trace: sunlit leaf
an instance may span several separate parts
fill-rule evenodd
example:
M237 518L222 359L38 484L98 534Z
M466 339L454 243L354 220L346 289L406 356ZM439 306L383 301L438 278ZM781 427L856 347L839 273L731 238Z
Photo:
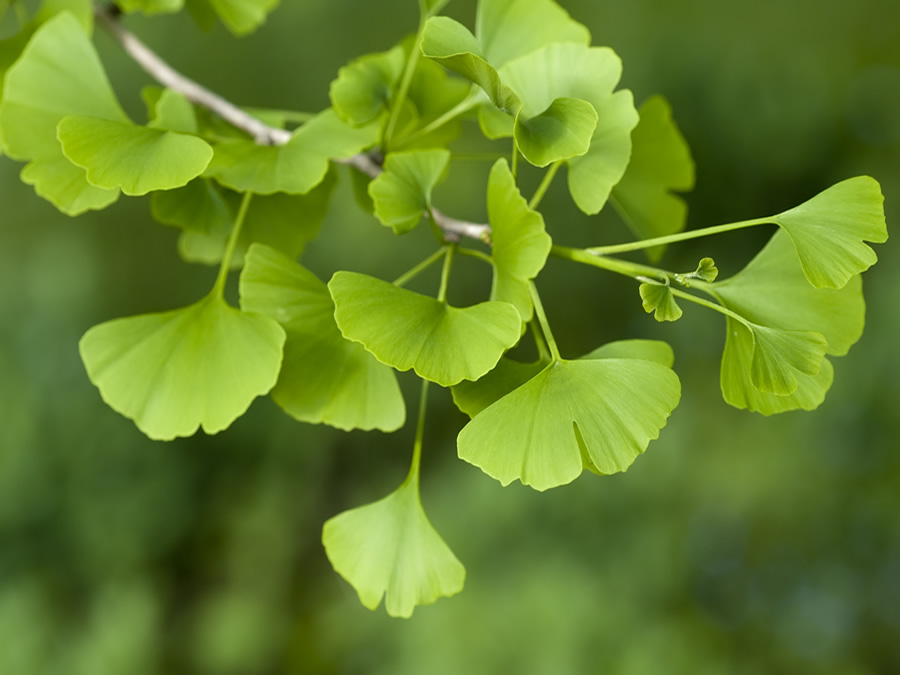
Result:
M430 211L432 190L444 175L450 160L450 152L445 149L394 152L387 155L384 165L384 171L369 184L368 193L373 201L375 215L382 224L393 228L395 234L403 234L414 228L422 218L423 211Z
M333 302L324 283L290 258L266 246L254 244L247 254L240 284L241 305L244 310L265 314L281 323L287 333L281 374L270 396L289 414L302 422L324 423L346 430L356 428L392 431L402 426L405 419L405 406L393 370L379 362L359 344L344 339L335 324Z
M754 343L753 356L751 362L751 381L760 392L784 395L793 393L798 386L797 374L812 375L817 374L826 351L827 343L821 334L810 331L795 331L770 328L753 324L751 330Z
M80 352L89 376L109 406L134 422L149 437L160 440L192 435L201 427L206 433L213 434L223 430L245 412L255 397L266 394L275 384L281 363L285 333L278 323L268 317L240 312L214 294L188 307L168 312L118 319L91 328L79 342Z
M632 144L631 159L621 180L613 189L613 205L636 236L645 239L663 236L683 231L687 219L687 204L674 191L689 191L694 187L695 177L694 165L688 145L672 118L670 103L660 95L647 100L639 110L640 119L631 136ZM649 258L656 262L662 255L664 247L646 249Z
M515 479L540 491L571 482L586 468L598 473L609 474L624 471L659 433L680 399L680 382L672 370L652 361L633 359L592 359L552 362L534 377L482 411L467 424L458 437L459 457L479 467L506 486Z
M170 89L163 89L150 107L152 112L148 127L189 134L198 134L198 124L196 114L192 105L185 96Z
M341 121L331 109L321 113L295 131L287 144L280 146L261 146L250 140L236 140L215 145L214 155L207 172L224 185L239 192L250 192L261 194L284 192L291 194L304 194L324 180L331 159L348 158L377 142L379 133L377 124L354 128Z
M681 318L683 312L677 303L668 283L645 282L640 284L639 291L642 301L643 310L648 313L654 313L654 317L658 322L669 321L675 321Z
M0 111L0 124L6 152L10 157L31 162L23 171L23 181L34 185L37 193L51 201L64 213L75 215L91 208L101 208L115 201L118 192L93 187L87 181L83 170L76 167L69 168L57 138L57 124L68 115L84 115L125 123L128 119L117 102L92 44L78 20L69 12L62 12L42 25L35 33L19 59L7 72Z
M140 12L147 15L151 15L167 13L173 13L181 10L184 5L184 0L117 0L116 5L127 13Z
M85 169L88 182L97 187L108 189L120 188L127 195L142 195L155 190L166 190L183 186L203 172L214 154L212 148L202 139L189 135L94 117L68 116L59 121L57 132L65 156L76 165Z
M277 7L279 0L186 0L187 8L200 26L207 29L211 28L213 18L216 14L234 35L242 35L252 32L265 22L267 15Z
M512 137L515 130L515 118L509 114L489 104L485 104L478 107L478 119L481 132L488 138L493 140L504 138Z
M594 131L597 125L598 117L592 105L586 101L574 98L558 98L551 103L547 109L532 117L525 117L524 110L517 116L514 127L514 135L517 147L525 159L535 166L544 167L551 163L583 155L588 151Z
M391 616L410 617L417 605L431 604L441 597L451 596L463 589L465 569L428 520L421 505L417 478L411 478L389 496L375 503L349 510L330 519L324 525L322 538L326 553L334 569L355 588L363 605L372 610L376 609L384 596L386 612Z
M338 77L331 83L329 94L333 108L338 115L347 122L355 126L366 124L374 120L388 108L393 89L401 77L406 60L403 46L398 46L386 52L366 55L352 61L338 71Z
M888 237L883 207L883 196L878 182L869 176L859 176L838 183L806 202L771 219L788 232L797 249L804 272L810 283L818 288L842 288L853 275L863 272L877 261L877 256L865 242L884 243Z
M490 299L511 303L516 307L524 321L530 321L533 309L528 282L539 274L545 263L553 242L546 232L543 217L537 212L529 208L526 201L521 195L506 161L501 159L494 164L490 174L488 186L488 211L491 228L492 254L494 274Z
M336 305L335 319L345 338L362 344L381 361L401 371L412 369L421 377L445 386L450 386L464 379L476 380L493 368L503 353L517 342L520 336L520 315L513 305L503 302L487 302L464 308L453 307L444 302L400 288L375 278L351 272L338 271L327 285Z

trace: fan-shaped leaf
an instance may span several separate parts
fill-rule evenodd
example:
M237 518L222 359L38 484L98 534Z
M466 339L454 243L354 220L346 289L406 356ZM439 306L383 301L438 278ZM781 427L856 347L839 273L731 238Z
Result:
M633 359L554 361L533 378L482 411L466 425L458 437L459 456L506 485L516 479L541 491L571 482L586 468L604 474L624 471L658 434L680 398L680 382L670 369L650 361Z
M558 98L552 102L548 108L534 117L526 117L520 111L514 126L514 135L517 147L525 159L535 166L544 167L551 163L582 155L588 151L598 119L597 113L589 102L573 98Z
M797 374L812 375L817 374L825 354L827 344L825 339L821 334L809 331L789 331L750 324L754 345L751 366L751 381L760 392L786 395L794 392L798 385Z
M640 285L639 292L642 299L643 310L648 313L654 312L654 317L658 322L669 321L675 321L681 318L683 312L676 301L669 284L651 283L644 282Z
M154 219L161 223L200 233L224 241L231 229L233 222L233 217L218 187L209 179L200 178L192 181L185 186L174 190L154 192L151 198L151 211Z
M323 543L329 559L335 570L355 588L363 605L372 610L376 609L384 596L386 610L391 616L410 617L417 605L431 604L441 597L451 596L463 589L465 569L427 519L419 499L418 480L414 478L404 483L399 489L380 501L344 512L328 520L323 527Z
M271 248L254 243L249 250L241 277L241 305L243 309L264 314L280 322L287 333L281 374L270 396L289 414L302 422L324 423L346 430L357 428L393 431L402 426L405 418L405 406L393 371L379 362L359 344L344 340L335 323L333 302L324 283L300 265Z
M339 70L337 78L331 83L329 94L333 108L338 115L347 122L355 126L366 124L376 119L388 106L393 89L401 77L406 61L404 47L398 46L386 52L367 55L354 60Z
M275 384L281 363L285 333L278 323L265 316L243 313L229 306L218 295L210 295L194 305L173 311L114 320L91 328L79 342L80 352L89 376L108 405L134 422L149 437L160 440L193 435L201 425L206 433L213 434L223 430L245 412L254 398L267 393Z
M339 271L327 285L335 303L335 319L345 338L362 344L382 362L402 371L413 368L419 376L444 386L451 386L464 379L476 380L495 366L503 352L515 344L520 336L520 315L513 305L503 302L487 302L464 308L451 307L447 303L400 288L375 278L351 272Z
M368 193L373 201L375 215L382 224L393 228L395 234L403 234L413 229L420 221L424 211L430 210L432 190L444 175L450 160L450 151L436 149L434 150L419 150L391 153L387 155L383 171L369 184Z
M147 126L153 128L189 134L198 134L198 123L196 114L192 105L185 96L170 89L164 89L159 93L159 97L154 100L152 106L148 106L152 112L150 121Z

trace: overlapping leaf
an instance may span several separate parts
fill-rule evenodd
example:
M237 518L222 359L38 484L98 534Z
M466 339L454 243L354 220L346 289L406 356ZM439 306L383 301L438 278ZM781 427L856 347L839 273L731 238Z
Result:
M631 134L632 146L631 159L621 180L613 189L613 205L636 236L643 239L658 237L683 231L687 218L687 204L674 191L689 191L694 187L695 170L688 145L672 118L671 107L666 99L660 96L654 96L647 100L639 110L639 122ZM646 251L650 260L657 261L664 251L663 247L655 247Z
M545 230L543 218L539 213L529 208L526 201L520 194L506 160L498 160L491 169L488 187L488 210L491 227L492 253L494 272L491 299L510 303L515 306L524 321L530 321L533 309L528 282L539 274L545 263L552 245L552 240Z
M403 46L398 46L386 52L367 55L353 61L339 70L337 78L331 83L329 94L333 108L340 117L351 125L358 126L371 122L387 109L395 86L402 75L406 60Z
M520 336L520 315L510 303L491 301L464 308L453 307L444 302L406 290L367 275L341 271L333 276L328 286L335 303L335 320L345 338L362 344L381 361L401 371L412 369L421 377L444 386L451 386L465 379L476 380L494 367L503 353L517 342Z
M867 176L859 176L838 183L797 207L775 216L771 220L788 232L797 250L804 273L811 284L818 288L842 288L852 276L863 272L877 261L877 256L865 242L884 243L888 237L883 207L883 197L877 180Z
M424 211L430 211L432 190L443 177L450 160L450 151L435 148L434 150L417 150L391 153L387 155L384 165L384 171L368 184L368 193L373 202L375 215L382 224L393 228L395 234L403 234L413 229L420 221Z
M392 431L402 426L405 418L404 403L393 371L379 362L359 344L344 340L335 323L333 302L324 283L293 260L266 246L254 244L248 252L241 278L241 305L244 310L264 314L280 322L287 333L281 374L271 396L288 414L303 422L324 423L346 430L357 428Z
M332 109L321 113L295 131L289 142L281 146L262 146L249 139L224 142L215 146L215 153L207 172L222 184L239 192L304 194L316 186L325 178L330 160L350 157L377 142L379 133L378 124L354 128L341 121Z
M252 32L265 22L267 15L278 6L280 0L186 0L186 5L191 14L200 26L206 29L211 29L217 15L233 34L240 36Z
M323 543L329 559L335 570L355 588L363 605L372 610L376 609L384 596L386 610L391 616L410 617L416 606L434 603L438 598L454 595L463 589L465 569L428 520L420 502L417 478L411 478L389 496L377 502L347 511L328 520L323 527Z
M505 485L517 480L540 491L571 482L586 469L603 474L624 471L658 434L680 399L680 382L672 370L651 360L606 358L574 361L552 361L535 376L482 411L467 424L458 437L459 457L475 465Z
M189 134L198 134L199 128L196 114L193 106L185 96L170 89L160 90L158 97L153 97L152 105L148 105L151 111L150 120L147 126L153 128ZM145 95L145 100L152 97Z
M194 304L178 310L114 320L91 328L79 342L80 352L89 376L108 405L134 422L149 437L160 440L192 435L201 427L209 435L223 430L247 410L253 399L268 392L275 384L281 363L285 333L276 321L264 316L244 313L227 305L219 296L213 294Z
M156 192L151 196L151 211L155 221L195 232L224 242L232 227L233 217L219 188L209 179L199 178L178 189Z

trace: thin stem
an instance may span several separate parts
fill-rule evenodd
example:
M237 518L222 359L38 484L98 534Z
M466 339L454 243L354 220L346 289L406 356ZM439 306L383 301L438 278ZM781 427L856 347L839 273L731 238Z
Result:
M418 488L418 483L424 434L429 384L428 380L423 379L420 394L420 399L415 439L413 450L413 455L409 472L404 484L414 480Z
M539 355L540 361L550 361L552 358L543 335L536 319L532 319L528 324L531 330Z
M401 139L393 148L395 150L401 149L412 144L460 116L468 111L477 104L479 97L479 91L474 84L469 94L458 104L415 132L405 138Z
M534 194L528 205L530 209L535 210L540 203L551 184L556 174L560 167L561 161L553 162L545 173L542 180Z
M615 272L633 278L643 276L664 281L673 275L667 271L652 267L618 259L594 255L586 250L554 245L551 249L551 255L558 258L566 259Z
M437 298L439 302L446 302L446 297L450 274L452 267L453 259L456 248L456 244L451 244L446 249L446 255L444 262L439 290Z
M387 150L390 146L390 141L395 129L413 77L420 55L420 47L426 19L426 12L422 10L419 25L396 96L392 98L390 116L385 129L383 146ZM424 10L424 5L419 7Z
M478 259L492 266L494 263L493 259L488 255L481 251L463 247L459 247L456 251L460 254Z
M551 359L558 362L561 358L557 345L553 336L537 290L533 280L529 284L531 296L533 302L535 314L540 324L542 332L550 351Z
M228 240L216 281L214 287L214 292L223 298L225 285L233 257L252 198L253 192L246 192L244 194Z
M489 225L460 220L448 216L438 209L432 207L430 215L433 221L445 234L445 238L449 241L458 241L459 238L464 236L470 238L479 240L486 243L490 242L491 229Z
M447 247L442 247L437 251L396 279L392 284L401 287L417 276L426 269L443 256L446 255Z
M723 314L740 322L749 328L750 324L747 319L719 304L711 302L675 288L670 288L672 294L678 297Z
M773 222L773 218L759 218L678 233L671 235L622 244L589 248L587 251L596 255L606 255L646 249L651 247L684 241L732 231L762 224L769 224Z

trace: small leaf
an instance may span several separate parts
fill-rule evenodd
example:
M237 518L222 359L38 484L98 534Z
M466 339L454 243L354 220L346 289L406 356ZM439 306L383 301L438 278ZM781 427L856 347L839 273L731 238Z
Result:
M218 15L227 28L234 34L240 36L254 31L265 22L267 15L277 7L279 0L186 0L187 7L194 18L202 28L210 29L214 16Z
M546 110L534 117L527 118L520 112L516 119L514 130L516 145L524 158L535 166L544 167L551 163L582 155L588 151L594 131L597 125L598 116L592 105L586 101L573 98L558 98L552 102Z
M888 237L883 207L883 196L878 182L867 175L841 181L808 201L771 219L788 232L798 252L804 273L811 284L818 288L842 288L852 276L866 270L877 261L877 256L865 242L884 243Z
M406 60L403 46L398 46L386 52L367 55L354 60L339 70L337 78L330 85L329 95L335 112L345 121L352 125L357 126L372 122L383 112L388 109L393 90L402 75Z
M654 317L658 322L669 321L675 321L681 318L683 312L676 302L668 281L664 284L653 282L645 282L640 285L639 290L645 312L654 313Z
M397 490L378 502L347 511L328 520L324 525L322 538L326 553L334 569L355 588L363 605L372 610L376 609L384 596L387 613L392 616L409 618L417 605L431 604L441 597L452 596L463 589L465 569L428 520L421 505L417 478L406 482Z
M675 279L678 283L686 286L690 286L690 280L695 279L710 283L714 281L718 275L718 270L713 259L708 257L704 257L700 261L695 271L684 274L676 274Z
M193 435L200 426L206 433L213 434L223 430L245 412L255 397L266 394L275 384L281 363L285 333L278 323L267 317L245 313L228 306L219 296L211 295L197 303L178 310L113 320L91 328L80 341L79 349L90 379L98 388L105 402L116 411L129 418L150 438L164 440Z
M676 233L684 229L687 218L687 206L683 199L672 192L692 190L695 182L695 169L688 145L672 118L670 103L660 95L647 100L639 110L639 122L631 134L632 148L631 159L621 180L613 189L613 205L636 236L642 239L654 238ZM646 250L651 261L658 261L664 250L663 246Z
M520 194L506 161L501 159L494 164L490 174L488 188L488 210L491 227L492 253L494 273L490 299L512 303L519 312L523 321L529 321L534 313L528 284L543 268L552 246L552 240L546 232L543 217L537 212L529 208L526 201Z
M331 159L347 158L378 142L379 130L377 124L354 128L341 121L330 108L295 130L290 141L283 146L261 146L250 140L236 140L222 143L214 147L215 153L207 172L222 184L238 192L252 192L258 194L271 194L277 192L300 194L308 192L324 179Z
M571 482L586 468L604 475L624 471L658 434L680 399L680 382L670 369L651 361L631 359L602 359L598 360L558 361L549 364L536 376L482 411L465 426L458 438L459 457L475 465L506 486L516 479L541 491Z
M212 148L204 141L194 136L93 117L70 116L62 119L58 125L57 134L66 157L75 164L85 169L88 182L97 187L108 189L120 188L125 195L138 196L156 190L166 190L183 186L203 172L213 155Z
M450 160L450 151L439 150L418 150L402 152L394 152L387 155L384 165L384 171L369 183L368 192L373 201L375 215L382 224L393 228L395 234L403 234L413 229L420 221L424 211L430 211L432 190L444 175Z
M389 283L362 274L338 271L327 285L335 303L335 320L345 338L362 344L383 363L402 371L413 368L419 376L444 386L451 386L464 379L475 380L491 370L504 352L519 341L521 317L513 305L503 302L487 302L464 308L451 307L447 303L397 287Z
M277 384L271 393L272 398L291 416L303 422L324 423L346 430L357 428L391 431L401 428L405 419L405 406L393 371L379 362L359 344L344 340L335 323L333 302L324 283L303 267L274 249L255 243L249 249L240 281L241 305L244 310L264 314L280 322L287 333L283 363Z

